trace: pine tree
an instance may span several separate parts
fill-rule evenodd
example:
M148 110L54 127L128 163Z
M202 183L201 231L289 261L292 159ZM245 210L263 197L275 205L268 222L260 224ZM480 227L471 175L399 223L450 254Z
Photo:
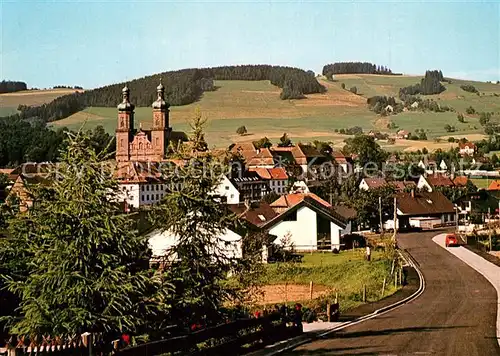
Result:
M125 329L131 332L144 332L147 325L156 317L164 318L167 305L163 304L164 297L159 278L153 277L149 267L150 250L146 239L138 234L130 215L124 214L116 198L118 184L110 176L111 172L101 163L105 157L96 154L88 137L80 133L68 138L66 150L61 154L62 162L54 168L47 179L48 185L29 186L29 190L34 200L33 206L26 213L18 213L9 223L9 237L1 251L18 248L18 268L18 273L7 278L7 288L21 299L18 311L18 317L10 320L11 332L22 334L41 334L62 335L88 331L99 332L115 332Z
M228 229L236 229L239 225L236 218L228 209L219 196L213 194L214 188L218 183L225 168L208 152L194 149L188 165L176 171L182 182L181 188L168 192L160 204L154 207L151 217L152 224L161 231L166 231L175 237L175 244L165 252L164 260L168 263L175 291L168 303L174 306L172 314L177 323L188 325L193 323L210 324L220 322L224 303L237 296L237 291L225 283L230 272L240 270L239 259L226 255L227 243L220 238ZM197 120L191 124L194 128L191 142L196 142L203 133L203 121ZM199 146L193 143L193 148Z
M285 133L281 136L280 141L278 144L279 147L289 147L293 145L292 141L291 140L287 134L288 133Z

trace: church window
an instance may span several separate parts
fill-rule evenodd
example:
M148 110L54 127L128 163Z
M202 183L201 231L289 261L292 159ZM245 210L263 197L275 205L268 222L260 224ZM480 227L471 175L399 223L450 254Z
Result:
M158 147L159 145L159 138L157 137L155 141L156 146Z
M139 150L143 150L143 144L141 141L139 144Z

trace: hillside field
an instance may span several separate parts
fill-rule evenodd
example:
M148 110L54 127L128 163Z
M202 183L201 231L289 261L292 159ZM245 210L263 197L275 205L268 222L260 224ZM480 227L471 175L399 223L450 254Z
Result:
M359 126L366 131L373 129L388 132L395 132L401 128L411 132L423 128L427 131L428 141L416 141L398 140L395 145L387 146L388 149L414 150L426 147L430 149L442 148L446 149L453 145L445 141L448 136L459 137L468 137L473 140L482 138L483 130L479 123L478 115L465 115L465 109L471 105L477 112L486 111L494 113L494 120L500 118L500 96L500 85L489 83L465 81L452 79L452 84L444 83L446 90L439 95L425 96L453 108L458 112L463 112L466 117L466 123L459 123L455 112L436 113L432 112L406 112L386 117L382 117L368 110L366 103L367 98L375 95L398 96L399 88L420 82L421 77L413 76L398 76L364 75L336 75L334 83L319 79L329 90L323 94L312 94L301 100L279 100L280 89L272 85L267 81L215 81L217 91L206 92L198 102L183 106L172 107L170 118L174 130L188 130L187 120L192 116L195 108L199 107L208 120L205 134L210 145L220 147L235 141L251 140L265 136L276 140L286 131L295 143L299 141L305 142L317 139L333 142L339 146L346 137L333 131L337 129ZM116 124L117 108L91 107L62 120L52 123L54 127L66 126L72 129L79 129L84 122L87 129L102 124L108 132L113 132ZM151 120L151 108L139 106L136 110L136 126L142 121L144 129L148 127ZM463 91L459 86L463 84L473 84L479 91L481 96ZM245 125L249 134L242 137L235 134L236 128ZM340 87L343 82L348 90L351 86L357 86L358 96ZM447 124L457 127L457 132L447 133L443 128ZM392 130L385 128L391 120L400 128ZM442 138L444 142L435 142L435 138ZM28 99L18 96L18 100ZM2 101L4 95L0 95Z

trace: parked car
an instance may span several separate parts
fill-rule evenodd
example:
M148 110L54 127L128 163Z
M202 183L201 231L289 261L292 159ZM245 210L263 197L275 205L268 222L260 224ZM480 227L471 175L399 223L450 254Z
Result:
M446 247L454 246L458 246L459 244L458 237L454 234L447 234L445 239L445 243Z

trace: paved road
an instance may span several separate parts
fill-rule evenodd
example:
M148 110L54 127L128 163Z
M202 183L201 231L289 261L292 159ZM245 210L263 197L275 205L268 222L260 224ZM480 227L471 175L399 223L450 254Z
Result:
M348 328L343 331L321 340L306 344L295 350L288 352L287 355L446 355L489 356L500 355L500 350L496 337L496 310L497 298L495 289L478 273L431 240L435 233L417 233L400 235L400 246L408 250L419 264L426 281L426 290L417 300L379 317Z

